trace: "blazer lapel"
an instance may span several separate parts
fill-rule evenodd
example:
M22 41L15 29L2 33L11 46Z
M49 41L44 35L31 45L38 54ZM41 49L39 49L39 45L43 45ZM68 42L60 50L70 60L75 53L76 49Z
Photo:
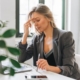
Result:
M52 29L54 30L53 33L53 53L56 64L57 66L58 62L58 36L59 34L56 28Z
M37 44L38 54L39 55L40 53L40 58L43 58L43 43L44 35L42 34L39 38L38 42L35 44Z

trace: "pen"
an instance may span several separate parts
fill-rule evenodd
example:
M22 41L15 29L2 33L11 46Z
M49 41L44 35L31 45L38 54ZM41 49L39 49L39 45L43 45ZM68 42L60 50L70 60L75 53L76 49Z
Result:
M38 60L40 57L40 52L38 55ZM38 64L37 66L37 70L35 71L38 71Z

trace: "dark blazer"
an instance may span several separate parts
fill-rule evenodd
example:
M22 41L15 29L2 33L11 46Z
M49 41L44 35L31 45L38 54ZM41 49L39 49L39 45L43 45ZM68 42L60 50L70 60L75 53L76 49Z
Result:
M53 35L53 52L54 58L56 62L56 64L62 71L60 74L70 77L74 78L78 80L80 80L80 72L78 66L75 61L75 53L74 55L75 51L75 47L72 33L68 31L60 30L56 28L54 28ZM45 35L42 33L43 34L34 37L31 44L30 45L24 44L26 45L22 45L20 41L19 46L19 47L21 51L21 55L19 57L19 62L23 62L29 59L33 56L33 62L36 67L36 62L38 59L38 55L40 52L40 57L43 58L43 39Z

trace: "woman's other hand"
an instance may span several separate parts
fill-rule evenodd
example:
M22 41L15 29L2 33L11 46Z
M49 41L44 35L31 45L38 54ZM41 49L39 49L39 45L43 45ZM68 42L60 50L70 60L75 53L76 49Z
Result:
M36 63L38 67L39 68L47 70L49 70L49 65L47 61L48 60L43 59L39 59Z

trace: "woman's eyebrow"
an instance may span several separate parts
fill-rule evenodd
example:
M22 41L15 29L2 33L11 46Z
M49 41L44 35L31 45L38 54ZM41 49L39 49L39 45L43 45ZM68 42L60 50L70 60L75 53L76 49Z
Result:
M37 20L37 19L41 19L38 17L34 18L32 18L32 20L33 22Z
M39 19L39 17L37 17L32 19L36 20L34 19Z

